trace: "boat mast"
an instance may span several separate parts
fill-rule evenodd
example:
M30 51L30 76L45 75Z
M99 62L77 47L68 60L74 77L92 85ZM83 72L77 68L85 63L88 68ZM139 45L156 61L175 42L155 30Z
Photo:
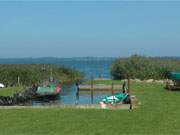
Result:
M53 78L52 67L50 70L50 82L53 82Z

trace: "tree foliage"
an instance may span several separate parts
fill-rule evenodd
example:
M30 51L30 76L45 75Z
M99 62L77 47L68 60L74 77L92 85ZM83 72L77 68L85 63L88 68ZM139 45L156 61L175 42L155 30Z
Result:
M168 72L173 71L180 71L180 61L175 59L167 58L155 58L142 56L136 55L134 55L128 58L120 58L115 61L111 67L111 75L112 75L114 79L123 79L128 77L129 76L131 78L146 79L163 79L167 77Z

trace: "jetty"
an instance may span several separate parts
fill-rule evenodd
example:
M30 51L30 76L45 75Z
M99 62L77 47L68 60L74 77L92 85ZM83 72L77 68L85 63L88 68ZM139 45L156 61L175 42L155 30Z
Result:
M113 84L115 83L107 84L94 84L93 76L90 83L91 84L79 84L75 85L77 86L76 98L77 104L79 103L79 99L80 95L81 94L85 93L90 94L91 100L91 104L95 103L94 102L94 93L102 93L107 92L112 94L119 93L123 92L123 85L119 84ZM130 93L130 79L128 79L127 82L127 92Z
M114 93L121 92L122 88L122 85L114 84L109 85L105 84L92 84L94 85L88 84L81 84L83 85L79 85L79 92L89 92L93 90L93 92L109 92L113 94Z

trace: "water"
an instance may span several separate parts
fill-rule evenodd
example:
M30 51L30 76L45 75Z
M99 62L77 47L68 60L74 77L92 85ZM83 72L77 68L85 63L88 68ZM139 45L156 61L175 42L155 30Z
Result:
M52 64L63 65L66 67L73 68L71 69L76 69L84 73L86 79L90 79L92 75L95 78L100 78L98 77L110 79L111 78L110 71L110 67L113 62L114 62L115 58L42 58L34 59L30 58L26 58L24 59L0 59L0 64ZM75 104L76 102L76 92L77 90L75 85L70 85L72 86L63 86L61 94L61 97L58 103L65 104ZM91 99L90 94L81 94L79 98L79 103L82 104L89 104L91 103ZM98 93L94 95L94 103L98 103L103 97L107 95L107 94ZM35 102L34 101L34 105L40 105L43 103Z
M85 78L88 79L90 79L92 75L95 78L101 77L102 78L111 78L110 72L110 67L111 65L114 61L114 59L92 59L88 58L90 59L80 59L65 61L58 63L64 65L66 65L65 66L79 70L85 74ZM64 86L62 90L61 97L61 104L75 104L76 102L76 93L77 89L75 85L71 85L73 86ZM90 104L91 102L91 95L89 94L80 94L79 99L79 104ZM98 93L94 95L94 102L95 104L99 102L103 97L107 95L107 94Z
M68 67L79 70L85 74L85 77L89 79L92 75L95 78L100 78L98 77L107 78L111 78L110 74L109 70L110 72L110 67L114 60L115 59L106 59L108 58L104 59L103 58L101 59L92 59L88 58L90 59L78 59L72 60L74 59L67 61L63 61L59 62L59 64L64 65L67 67Z
M64 86L61 93L61 98L60 100L61 104L76 104L76 102L77 104L76 93L77 89L75 85L70 85L72 86ZM79 98L79 102L77 103L81 104L91 104L91 97L90 93L91 92L87 93L80 94ZM94 98L93 103L95 104L99 103L100 100L108 94L106 93L94 93Z
M88 80L92 75L96 78L99 77L105 78L109 78L111 77L109 72L111 64L114 62L115 58L100 58L89 57L85 58L30 58L12 59L14 58L8 59L0 59L0 64L52 64L63 65L70 68L75 69L82 71L85 75L85 76Z

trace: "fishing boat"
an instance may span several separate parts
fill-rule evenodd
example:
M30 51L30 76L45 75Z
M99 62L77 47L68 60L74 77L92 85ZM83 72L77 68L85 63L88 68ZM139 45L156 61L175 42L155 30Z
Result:
M57 85L51 82L47 83L49 84L43 86L39 86L36 91L36 97L40 97L39 98L41 97L54 98L55 98L59 96L61 91L61 89L60 85Z
M35 97L38 98L46 98L51 99L58 98L60 96L61 88L61 87L53 77L52 72L52 68L51 70L51 74L48 81L47 80L42 83L42 85L38 86L36 90Z

